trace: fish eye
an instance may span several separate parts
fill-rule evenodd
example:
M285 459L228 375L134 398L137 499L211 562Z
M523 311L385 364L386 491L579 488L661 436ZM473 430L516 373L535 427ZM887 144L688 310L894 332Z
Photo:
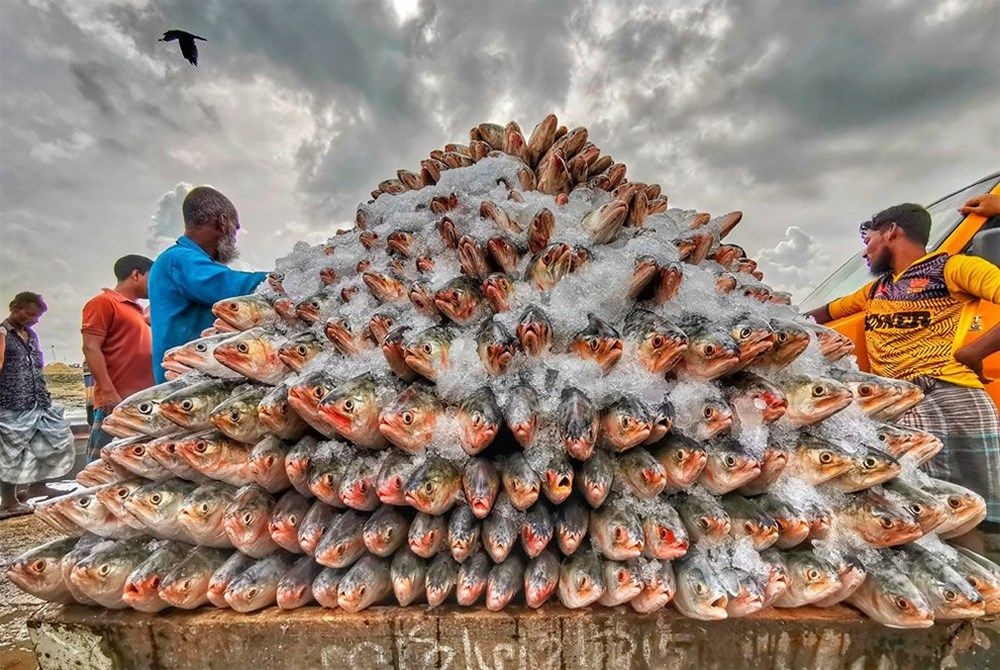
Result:
M85 496L78 499L78 503L81 507L85 508L89 506L91 502L90 496Z
M429 495L433 493L434 487L434 485L430 482L428 482L423 486L425 494Z
M552 261L552 254L551 252L547 252L543 255L542 259L542 263L547 265L551 263Z
M668 540L670 536L670 531L664 527L660 527L659 532L659 536L662 541Z
M288 401L283 401L278 404L279 409L282 413L287 412L289 406L287 402Z
M184 399L180 404L181 409L185 411L190 411L193 409L194 405L193 401L189 399Z
M195 350L199 352L203 352L207 351L207 347L204 343L200 343L195 345Z
M42 559L38 559L32 563L30 567L36 573L43 573L46 568L46 562Z
M229 302L226 304L226 308L232 311L238 311L239 307L238 303L234 302Z
M407 425L412 425L414 418L412 413L407 411L402 414L402 418L403 422Z
M232 422L236 422L239 420L240 416L240 412L237 410L232 410L230 413L230 419Z
M297 524L297 519L296 515L292 514L289 514L287 518L289 523L293 526Z
M362 585L358 587L358 593L359 597L363 597L365 595L366 591L366 586Z
M944 592L944 596L947 601L952 602L958 598L958 594L954 591L950 589L946 589Z
M152 403L148 402L144 402L139 404L137 408L140 413L144 414L148 414L152 412L153 408Z
M105 563L101 565L98 569L98 574L102 577L106 577L110 573L111 569L109 565Z
M819 571L813 568L805 570L805 575L807 579L811 581L815 581L819 579L820 575Z
M819 462L822 464L828 464L832 463L833 459L833 454L828 451L822 451L819 455Z
M701 595L705 595L708 591L708 587L703 583L700 582L695 585L695 590L696 594Z
M826 394L826 390L825 386L821 385L816 385L812 387L812 395L815 399L821 397Z
M678 449L675 455L675 458L678 462L682 462L686 460L688 456L688 453L686 449Z
M869 469L876 467L878 461L874 457L871 456L864 458L862 464L864 468Z
M859 384L857 388L858 394L862 397L868 397L874 395L874 390L872 386L868 384Z
M708 517L701 517L698 521L699 526L704 530L709 530L711 523Z
M893 520L887 517L880 517L880 523L883 528L888 529L892 528L894 524Z
M201 513L206 514L209 512L210 507L207 502L203 502L200 506L200 509Z
M782 344L786 342L788 338L788 334L783 331L779 331L776 336L777 342Z
M238 352L242 354L246 354L250 351L248 345L244 342L239 342L236 347Z
M744 523L744 531L749 534L756 532L756 527L752 522L748 521Z
M620 416L620 424L623 429L627 429L630 427L632 422L630 417L626 416Z
M918 503L913 503L907 508L910 512L919 517L923 512L923 506Z
M315 386L313 389L313 395L318 399L322 399L326 392L324 388L320 386Z
M343 409L348 412L352 412L354 410L355 404L352 399L348 399L343 402Z
M630 581L629 578L630 576L627 570L620 570L617 575L617 577L619 584L626 584Z
M725 466L732 468L737 464L737 460L735 456L731 455L727 455L724 459Z
M745 326L746 327L741 328L739 332L739 339L745 339L749 338L752 332L750 328Z
M258 592L258 590L256 587L252 587L247 590L247 594L246 594L249 599L251 599L255 598Z
M296 348L297 353L301 356L306 356L308 352L306 346L303 344L299 344Z
M244 523L248 525L253 522L253 514L250 512L245 512L242 518Z
M597 351L600 345L600 343L598 339L594 338L590 340L589 345L591 350L593 351Z
M665 342L665 338L659 334L655 334L651 339L651 343L654 348L659 348L663 346Z
M160 493L155 493L150 496L150 502L155 505L159 505L162 501L162 497Z
M190 589L192 585L192 581L189 579L187 579L182 582L181 587L182 590L186 591Z
M716 353L716 349L715 345L711 344L707 344L703 346L703 351L706 356L711 356Z
M432 345L429 343L425 343L422 347L423 351L427 354L430 355L433 351Z
M900 597L895 600L895 604L897 608L903 611L908 611L910 608L910 603L906 598Z
M960 498L956 496L949 496L947 501L949 506L953 509L957 509L961 507L962 503Z
M116 496L122 499L127 498L129 494L129 489L122 487L117 489Z
M626 540L627 534L624 528L619 527L615 529L614 535L616 541L620 542Z

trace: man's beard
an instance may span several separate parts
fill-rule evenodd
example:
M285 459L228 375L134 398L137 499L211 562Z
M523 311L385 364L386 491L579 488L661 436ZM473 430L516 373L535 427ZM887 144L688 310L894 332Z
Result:
M220 238L216 251L217 261L223 264L228 264L237 259L239 255L239 250L237 247L235 235Z
M872 260L869 266L870 274L877 277L883 275L892 271L891 253L886 249L876 258Z

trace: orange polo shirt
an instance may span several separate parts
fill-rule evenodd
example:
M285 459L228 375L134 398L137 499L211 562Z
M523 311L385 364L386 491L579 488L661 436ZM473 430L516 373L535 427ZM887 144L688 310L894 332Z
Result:
M118 393L123 399L136 392L151 387L154 383L152 367L152 352L151 331L141 306L114 290L102 289L102 293L88 301L83 309L81 332L103 337L102 348L108 373ZM107 405L105 391L99 383L95 383L94 407Z

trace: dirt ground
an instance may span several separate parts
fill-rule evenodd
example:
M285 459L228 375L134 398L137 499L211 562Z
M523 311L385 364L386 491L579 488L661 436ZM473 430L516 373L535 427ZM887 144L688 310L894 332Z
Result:
M25 626L26 618L43 602L22 592L0 572L0 670L23 670L36 668L37 664ZM0 522L0 564L43 542L60 537L58 533L30 515Z

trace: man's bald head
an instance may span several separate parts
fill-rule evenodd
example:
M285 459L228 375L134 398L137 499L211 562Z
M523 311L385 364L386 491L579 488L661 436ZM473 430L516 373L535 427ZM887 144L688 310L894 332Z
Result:
M186 196L182 206L182 211L186 229L190 230L204 227L218 223L224 219L237 223L238 217L235 206L225 195L213 188L206 186L200 186L192 189Z

